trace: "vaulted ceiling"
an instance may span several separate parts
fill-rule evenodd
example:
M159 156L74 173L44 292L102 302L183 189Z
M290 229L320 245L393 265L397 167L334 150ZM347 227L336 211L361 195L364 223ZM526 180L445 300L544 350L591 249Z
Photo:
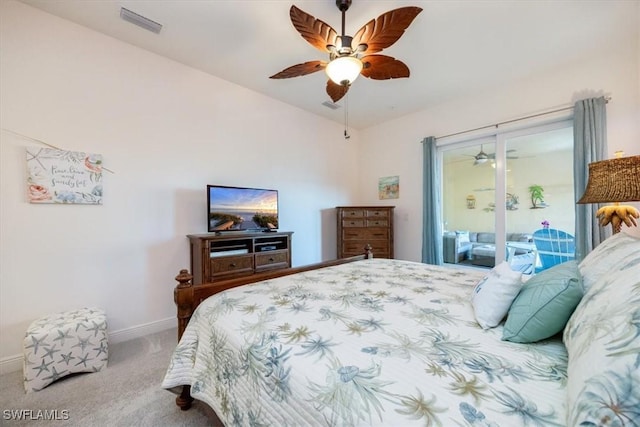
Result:
M507 0L418 1L354 0L346 15L346 33L352 35L365 23L389 10L404 6L418 6L424 9L397 43L382 52L406 62L411 71L411 78L379 81L359 77L354 83L347 98L350 127L362 128L428 108L451 99L517 82L589 56L602 54L616 44L629 42L636 30L637 18L629 19L629 14L638 13L634 1L565 0L547 1ZM341 123L344 119L344 99L336 103L341 107L334 111L322 104L330 99L325 92L326 76L322 72L286 80L273 80L268 77L291 65L307 61L327 58L303 39L290 23L289 9L292 4L340 31L341 15L333 0L126 0L122 1L48 0L20 0L27 4L263 94ZM121 5L164 26L158 35L123 20L119 17Z

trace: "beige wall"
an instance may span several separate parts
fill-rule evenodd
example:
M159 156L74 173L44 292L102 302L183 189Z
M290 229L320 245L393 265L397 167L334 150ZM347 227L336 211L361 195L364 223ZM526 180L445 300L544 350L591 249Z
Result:
M106 309L112 341L176 325L172 292L179 269L189 267L188 243L185 234L206 232L206 183L273 188L280 190L281 229L293 231L293 264L300 265L336 257L334 206L352 203L357 192L358 132L354 131L348 143L343 138L341 125L316 116L16 2L0 1L0 114L2 127L65 149L103 154L105 166L115 173L104 175L104 204L100 206L30 205L26 200L26 147L42 145L4 130L0 134L0 363L0 367L19 360L22 338L29 322L42 315L93 304Z
M518 209L507 211L506 233L531 233L540 227L543 220L549 221L552 227L574 234L574 208L573 175L572 168L565 165L572 165L573 153L569 151L557 151L539 158L521 159L510 163L511 172L507 172L507 191L518 196L519 200ZM496 191L485 189L494 187L494 171L488 163L479 167L471 166L471 161L451 164L445 168L443 187L444 194L443 219L448 230L495 231L495 213L485 211L494 200ZM545 201L549 206L542 209L532 209L528 187L534 184L541 185L545 190ZM476 196L476 209L466 209L466 195Z
M624 150L627 155L640 155L640 2L620 3L622 18L618 26L610 29L611 39L598 42L599 49L569 58L561 66L529 77L513 85L497 87L446 102L435 107L365 129L360 133L367 149L361 152L360 200L377 202L376 185L379 177L398 175L400 180L400 198L393 201L397 212L395 257L410 260L421 260L422 206L422 139L428 136L440 136L521 117L560 106L572 105L576 100L595 96L608 95L613 99L607 106L607 133L610 158L618 150ZM640 228L625 229L626 232L640 236ZM619 43L621 38L628 42Z
M427 135L441 135L520 116L602 93L614 97L608 108L608 130L610 153L621 148L629 154L640 154L640 46L638 2L629 2L629 21L612 32L633 32L627 44L605 44L606 50L571 59L558 68L531 77L515 85L472 94L385 124L354 132L346 143L339 125L13 1L0 1L0 126L66 149L102 153L106 166L115 172L104 176L105 193L103 206L33 206L25 198L25 147L41 145L3 130L0 136L0 369L20 361L21 339L30 320L45 314L89 304L106 308L112 338L122 339L174 325L173 276L188 264L188 245L184 234L202 232L205 224L204 187L208 183L279 188L282 228L294 231L293 256L296 266L335 256L335 221L332 206L354 203L391 204L377 199L378 177L400 175L400 199L390 201L396 206L396 256L401 259L420 260L422 224L422 154L420 141Z

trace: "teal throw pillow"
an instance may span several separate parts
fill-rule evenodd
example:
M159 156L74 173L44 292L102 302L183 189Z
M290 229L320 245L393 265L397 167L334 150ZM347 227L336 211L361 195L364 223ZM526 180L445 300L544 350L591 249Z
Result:
M571 315L583 296L582 281L576 261L569 261L540 272L527 281L509 309L507 319L504 326L502 340L523 343L535 342L550 337L563 330Z

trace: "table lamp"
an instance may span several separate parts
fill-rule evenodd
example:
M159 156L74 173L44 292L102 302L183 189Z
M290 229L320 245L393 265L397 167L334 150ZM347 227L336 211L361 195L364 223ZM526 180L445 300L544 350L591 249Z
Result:
M602 207L595 213L601 226L607 226L610 222L614 234L620 232L623 223L629 227L638 225L636 219L640 217L640 213L636 208L626 205L620 205L620 202L640 201L640 156L629 156L594 162L589 164L589 175L586 189L578 204L613 202L615 204Z

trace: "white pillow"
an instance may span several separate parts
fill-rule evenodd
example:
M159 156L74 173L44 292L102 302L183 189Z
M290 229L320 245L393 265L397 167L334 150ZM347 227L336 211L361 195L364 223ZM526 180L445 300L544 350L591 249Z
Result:
M470 241L469 231L456 231L456 235L458 238L459 243L469 243Z
M479 325L484 329L492 328L498 325L505 316L514 300L523 286L522 278L522 273L512 270L507 262L505 260L491 270L488 275L478 282L474 289L472 297L472 303L476 319Z
M579 270L583 280L583 286L586 294L590 287L604 276L609 274L619 269L619 267L626 264L640 255L640 238L629 235L623 232L620 232L613 235L602 242L581 261L579 265Z

